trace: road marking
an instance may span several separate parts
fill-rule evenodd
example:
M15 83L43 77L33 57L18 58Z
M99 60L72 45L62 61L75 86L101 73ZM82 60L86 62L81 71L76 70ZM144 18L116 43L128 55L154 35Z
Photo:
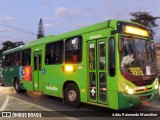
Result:
M18 98L11 96L9 97L12 98L13 100L13 98L17 100L28 104L32 106L32 107L36 107L41 109L45 111L56 111L52 109L51 109L41 106L37 105L33 103L28 102ZM78 119L73 117L62 117L69 120L80 120ZM63 116L63 114L61 115Z
M146 105L144 106L149 106L153 107L160 108L160 106L150 105Z
M37 105L33 103L28 102L18 98L11 96L10 97L12 98L13 100L13 98L17 100L28 104L32 106L34 106L41 109L45 111L54 111L54 110L44 107Z
M6 96L6 98L3 104L0 109L0 111L4 111L4 110L7 105L9 101L10 96Z
M23 102L28 104L32 106L34 106L45 111L55 111L55 110L40 106L33 103L28 102L21 99L17 98L13 96L6 96L6 98L3 104L0 109L0 111L4 111L6 107L9 103L10 100L15 99L21 102ZM62 117L69 120L80 120L76 118L71 116L71 117ZM5 93L6 91L8 89L4 88L0 87L0 92L1 92ZM11 88L10 86L11 89L8 90L13 90L12 86ZM8 86L7 88L9 88ZM3 89L7 89L5 90ZM63 114L61 115L63 116Z

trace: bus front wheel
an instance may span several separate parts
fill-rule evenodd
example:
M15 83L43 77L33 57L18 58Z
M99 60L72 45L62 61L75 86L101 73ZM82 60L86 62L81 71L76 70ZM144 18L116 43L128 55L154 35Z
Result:
M65 103L72 107L77 108L80 106L80 93L77 85L73 83L71 83L67 85L65 89L64 96Z
M16 92L19 93L22 91L20 85L19 81L16 79L14 82L14 87Z

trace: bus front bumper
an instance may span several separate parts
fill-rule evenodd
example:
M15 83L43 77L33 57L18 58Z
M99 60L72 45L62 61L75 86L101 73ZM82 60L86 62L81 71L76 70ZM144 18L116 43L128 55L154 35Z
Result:
M119 101L118 106L119 109L124 109L135 106L140 105L144 103L146 104L147 102L152 101L158 98L159 94L159 90L155 90L147 93L132 95L129 95L124 92L119 92L118 97L119 100L117 101Z

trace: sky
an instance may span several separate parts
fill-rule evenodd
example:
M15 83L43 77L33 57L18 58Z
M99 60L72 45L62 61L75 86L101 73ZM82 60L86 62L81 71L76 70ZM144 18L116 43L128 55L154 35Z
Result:
M3 48L1 44L5 41L9 40L13 42L17 41L21 41L27 43L35 39L36 39L36 35L38 31L38 27L39 19L42 18L45 36L50 35L56 35L71 31L82 27L90 25L111 19L131 20L130 12L145 11L150 12L151 15L156 16L160 16L160 0L2 0L0 6L0 49ZM155 42L160 42L160 29L160 19L155 21L158 23L159 27L155 28L156 35L154 36Z

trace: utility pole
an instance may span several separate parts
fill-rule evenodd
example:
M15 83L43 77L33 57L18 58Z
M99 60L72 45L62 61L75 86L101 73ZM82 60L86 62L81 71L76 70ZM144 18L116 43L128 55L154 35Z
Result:
M44 37L44 33L43 26L42 18L40 18L38 29L37 39L40 38Z

